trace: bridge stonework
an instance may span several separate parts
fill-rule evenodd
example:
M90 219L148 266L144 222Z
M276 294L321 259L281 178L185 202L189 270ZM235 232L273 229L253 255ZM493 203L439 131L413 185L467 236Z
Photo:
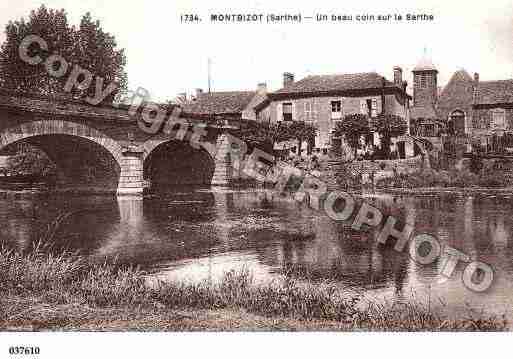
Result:
M145 161L149 160L149 155L161 145L174 140L161 134L150 135L140 130L135 120L129 117L126 110L111 108L104 109L96 107L76 104L57 103L41 99L37 100L5 96L0 93L0 150L17 142L26 141L40 148L59 164L59 158L67 156L66 166L78 166L67 171L69 172L77 171L84 161L81 157L94 152L99 162L108 162L117 178L106 186L100 181L106 192L114 192L121 196L141 194L149 182L145 178ZM229 185L232 173L229 151L229 143L224 135L218 131L210 141L216 141L217 152L214 158L209 157L214 167L210 185ZM182 146L191 146L185 140ZM173 156L173 153L165 153L165 156ZM183 162L192 162L184 157ZM87 152L81 152L83 148L88 148Z

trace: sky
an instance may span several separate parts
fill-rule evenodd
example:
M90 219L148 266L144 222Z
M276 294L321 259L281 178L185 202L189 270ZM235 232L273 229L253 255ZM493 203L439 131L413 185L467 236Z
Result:
M242 90L254 90L259 82L266 82L270 91L281 88L283 72L293 72L297 80L310 74L331 74L375 71L392 80L393 66L402 66L405 79L411 84L411 71L426 49L439 71L439 85L445 85L454 71L464 68L471 74L479 71L481 80L513 79L513 0L490 0L473 3L469 1L433 1L393 0L381 1L359 0L332 1L220 0L215 1L179 0L114 1L86 0L49 0L44 3L49 8L66 9L70 23L78 24L83 13L90 11L93 17L100 20L104 30L115 36L119 46L126 50L129 88L145 87L150 93L152 100L163 101L174 98L180 92L194 93L195 88L208 88L208 58L211 58L211 87L213 91ZM259 13L290 14L300 13L304 16L313 16L317 13L332 14L433 14L436 20L429 22L374 23L340 23L262 24L227 24L209 23L210 13ZM43 2L28 0L3 0L0 6L0 26L4 26L11 20L27 17L31 10L40 6ZM201 24L180 23L180 14L199 14L202 19ZM5 35L2 31L0 41L4 41Z

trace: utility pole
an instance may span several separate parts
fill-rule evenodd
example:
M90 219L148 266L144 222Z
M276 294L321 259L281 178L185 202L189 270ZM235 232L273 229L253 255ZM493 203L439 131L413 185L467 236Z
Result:
M208 92L210 95L211 91L211 60L209 56L208 61Z

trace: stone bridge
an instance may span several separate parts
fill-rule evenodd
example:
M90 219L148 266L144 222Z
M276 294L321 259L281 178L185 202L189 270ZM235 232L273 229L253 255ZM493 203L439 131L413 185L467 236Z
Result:
M95 189L96 191L117 193L119 195L140 194L148 183L154 186L229 184L231 169L225 132L227 128L212 126L207 127L206 140L217 145L218 150L214 159L206 150L193 148L187 141L178 141L162 133L154 135L145 133L137 126L137 116L129 116L128 108L108 106L91 106L74 100L56 99L49 99L33 96L20 96L0 91L0 151L7 150L17 143L25 142L42 150L57 166L59 175L57 184L63 188Z

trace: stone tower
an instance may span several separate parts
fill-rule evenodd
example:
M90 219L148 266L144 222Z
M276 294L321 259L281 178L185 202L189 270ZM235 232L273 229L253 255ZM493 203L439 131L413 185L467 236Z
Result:
M436 69L428 55L425 49L423 56L413 70L413 81L414 85L413 94L413 106L418 107L428 107L436 105L438 92L437 77L438 70Z

